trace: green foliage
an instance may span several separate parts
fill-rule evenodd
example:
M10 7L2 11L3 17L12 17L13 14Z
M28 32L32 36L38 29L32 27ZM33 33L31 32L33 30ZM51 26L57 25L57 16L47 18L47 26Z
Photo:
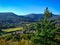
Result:
M13 37L12 40L15 41L20 41L21 39L19 34L11 36Z
M48 7L47 7L44 13L44 18L47 18L52 17L52 12L49 12Z
M58 26L55 26L55 24L54 25L52 25L52 21L47 20L52 16L52 13L49 12L48 8L46 8L45 12L44 12L44 19L40 21L40 23L35 23L35 29L36 29L36 32L35 35L32 41L36 43L40 43L40 44L46 44L46 45L50 45L50 41L54 42L54 41L51 40L54 40L56 31L57 32L58 29ZM56 41L55 42L56 42Z
M7 29L4 31L9 32L10 32L23 29L24 30L28 31L32 29L35 29L37 31L34 33L28 34L30 33L26 34L9 34L2 36L2 35L1 31L2 32L0 29L0 37L1 35L0 40L0 45L60 45L60 32L56 32L59 30L60 30L60 28L58 24L57 22L57 24L53 24L53 22L56 20L49 20L49 19L52 15L51 11L50 13L47 7L44 13L44 19L41 19L40 22L39 22L32 24L25 24L23 27L23 28L18 27L20 28L15 28ZM12 29L13 29L13 30L12 31ZM7 31L7 30L8 30L9 31Z
M44 15L44 23L47 24L49 18L52 17L52 13L50 11L49 13L48 6L45 10Z
M12 36L10 35L8 36L6 36L4 37L5 41L8 41L12 39Z

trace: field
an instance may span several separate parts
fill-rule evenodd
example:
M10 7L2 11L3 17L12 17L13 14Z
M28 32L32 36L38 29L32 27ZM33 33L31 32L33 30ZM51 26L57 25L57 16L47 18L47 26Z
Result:
M12 28L6 29L2 29L2 31L7 32L15 31L19 30L23 30L23 27L15 27L17 28Z

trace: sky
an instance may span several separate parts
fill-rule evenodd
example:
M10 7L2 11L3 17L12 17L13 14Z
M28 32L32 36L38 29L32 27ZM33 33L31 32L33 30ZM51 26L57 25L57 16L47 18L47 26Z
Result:
M45 8L48 7L51 12L55 14L60 14L60 0L0 0L0 12L12 12L19 15L24 15L28 14L33 13L39 14L44 12Z

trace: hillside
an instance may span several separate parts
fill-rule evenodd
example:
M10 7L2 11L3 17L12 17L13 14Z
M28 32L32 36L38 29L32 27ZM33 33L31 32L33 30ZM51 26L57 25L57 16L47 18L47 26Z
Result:
M43 18L43 14L30 14L22 16L22 15L19 16L13 13L9 12L4 12L6 13L0 13L0 26L7 27L11 26L12 27L19 26L23 23L28 23L32 22L37 21L41 18ZM51 19L55 20L60 23L60 15L53 15L52 18L49 19L53 20Z
M22 23L25 23L32 22L34 21L30 18L22 16L19 16L13 13L9 12L5 13L0 13L0 26L4 26L3 27L7 26L7 27L11 26L15 27L13 26L18 26Z
M27 15L24 16L27 17L34 19L32 20L40 20L38 19L43 18L43 14L29 14Z

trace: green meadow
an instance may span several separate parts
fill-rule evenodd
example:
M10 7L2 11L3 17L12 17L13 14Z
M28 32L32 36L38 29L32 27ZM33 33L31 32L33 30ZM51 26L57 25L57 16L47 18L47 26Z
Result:
M23 27L17 27L15 28L3 29L4 32L9 32L16 31L19 30L17 31L22 30L23 30Z

